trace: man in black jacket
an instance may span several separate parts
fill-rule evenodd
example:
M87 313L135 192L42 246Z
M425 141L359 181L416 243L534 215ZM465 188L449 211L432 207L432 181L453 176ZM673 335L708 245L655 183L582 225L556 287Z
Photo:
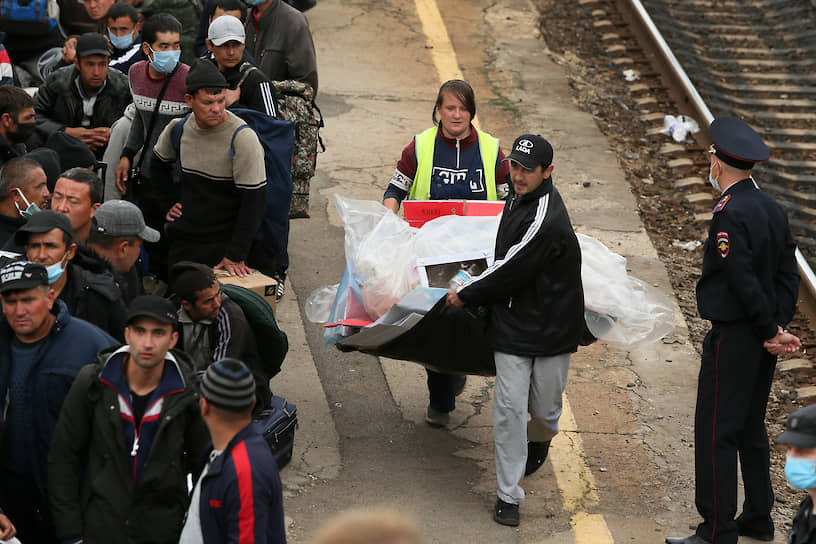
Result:
M169 283L172 291L179 300L178 318L179 322L179 346L191 357L196 371L204 370L215 361L227 357L239 359L247 365L255 376L257 401L255 411L267 410L270 401L269 376L264 372L255 336L241 307L222 292L222 288L211 268L197 263L182 261L174 265L170 270Z
M26 152L25 141L35 132L35 113L33 107L33 101L29 94L22 89L11 85L0 86L0 166L10 159L21 156Z
M106 38L99 33L87 33L78 38L75 65L61 68L51 73L35 95L34 104L37 120L37 129L45 140L53 133L61 130L85 142L96 154L100 160L110 137L110 126L123 115L124 110L131 101L127 77L119 71L107 69L110 55Z
M542 136L528 134L518 137L508 158L514 195L505 206L497 234L494 264L481 274L448 293L448 304L456 307L473 306L490 306L490 317L487 332L495 352L496 375L493 419L498 495L493 518L500 524L514 526L519 524L519 504L524 498L524 490L518 485L522 477L535 471L546 457L550 442L557 432L571 353L576 352L584 327L584 304L581 277L581 252L565 206L551 179L553 149Z
M47 187L47 179L43 168L33 160L19 157L10 160L0 171L0 247L4 246L12 237L15 231L25 224L27 218L40 209L47 207L50 193Z
M73 233L68 217L50 210L45 210L34 214L26 224L15 233L15 244L25 248L27 259L45 266L48 271L49 286L56 292L57 297L65 303L71 315L93 324L117 339L123 339L126 307L110 266L107 262L73 241Z
M144 294L140 258L143 242L157 242L160 238L160 233L146 225L142 212L135 204L127 201L113 199L104 203L97 209L92 221L92 227L86 243L88 250L110 263L126 304L130 304L135 297Z
M245 33L243 23L234 16L226 14L212 20L208 30L207 47L212 55L212 59L229 84L227 92L227 106L252 109L271 116L276 116L276 109L270 81L262 71L249 62L244 61L245 41Z

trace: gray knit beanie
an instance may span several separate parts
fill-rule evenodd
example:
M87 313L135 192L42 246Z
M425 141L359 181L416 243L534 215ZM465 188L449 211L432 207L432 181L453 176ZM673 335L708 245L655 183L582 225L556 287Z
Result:
M203 374L200 384L200 392L203 397L217 407L232 411L241 412L248 410L252 405L255 398L255 384L254 377L243 362L232 358L225 358L211 364Z

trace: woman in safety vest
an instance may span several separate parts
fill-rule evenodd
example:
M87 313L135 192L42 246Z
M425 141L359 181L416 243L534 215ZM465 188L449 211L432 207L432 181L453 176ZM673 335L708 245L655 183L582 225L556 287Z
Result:
M476 110L473 88L466 82L461 80L448 80L439 90L432 114L434 126L416 135L404 150L383 197L383 204L397 214L401 203L406 197L413 200L496 200L505 198L509 190L509 168L496 138L475 128L472 123ZM465 377L438 373L428 370L429 404L425 420L433 426L444 426L450 422L450 413L455 407L455 397L464 389Z

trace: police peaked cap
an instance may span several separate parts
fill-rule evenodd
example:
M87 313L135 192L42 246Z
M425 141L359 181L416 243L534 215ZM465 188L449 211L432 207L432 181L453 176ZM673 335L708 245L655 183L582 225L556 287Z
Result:
M757 133L745 122L733 117L718 117L710 124L710 135L714 148L716 157L726 164L741 170L750 170L755 163L767 161L770 156L769 150Z

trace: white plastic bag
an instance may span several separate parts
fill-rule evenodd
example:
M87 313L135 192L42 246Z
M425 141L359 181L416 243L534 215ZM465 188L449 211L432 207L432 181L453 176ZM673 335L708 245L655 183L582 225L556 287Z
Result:
M661 133L663 134L670 135L677 143L685 141L687 134L699 132L699 125L695 120L687 116L681 115L676 116L668 115L664 115L664 127Z
M370 316L375 319L383 315L398 301L420 282L414 264L416 259L411 251L412 241L417 231L378 202L353 200L335 194L334 201L345 229L346 264L354 279L359 285L364 307Z
M339 284L330 286L324 286L312 291L306 300L305 307L306 318L313 323L327 323L331 309L338 290Z
M577 233L582 255L582 277L584 292L587 325L595 337L623 348L629 348L641 343L655 342L674 329L674 311L670 299L660 291L636 278L629 276L626 270L626 259L608 249L603 243L592 237Z

